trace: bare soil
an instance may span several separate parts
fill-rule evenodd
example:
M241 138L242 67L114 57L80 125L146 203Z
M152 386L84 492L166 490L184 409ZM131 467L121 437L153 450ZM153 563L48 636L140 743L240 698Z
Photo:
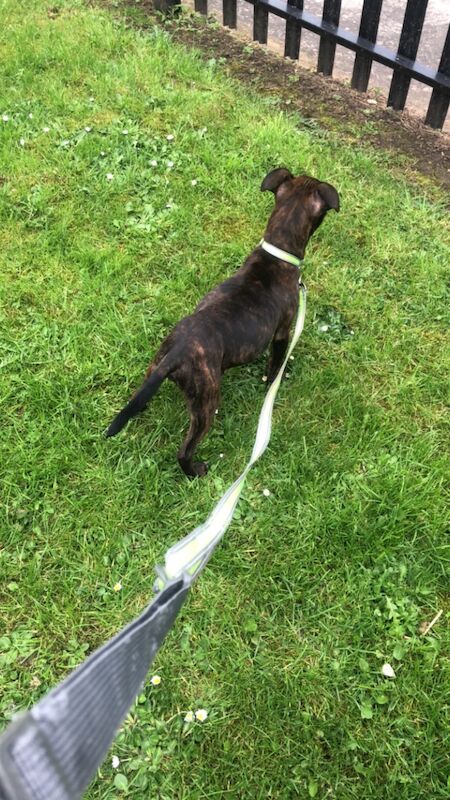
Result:
M275 96L281 107L291 112L296 111L304 118L314 120L325 129L338 131L349 141L362 142L389 152L394 166L399 165L412 181L427 177L446 190L450 190L450 136L430 129L409 112L399 113L385 107L385 99L375 95L358 93L342 83L300 67L297 63L274 54L264 47L249 41L240 34L218 25L216 20L203 18L197 15L164 17L155 14L152 0L143 0L139 3L140 15L136 18L136 4L128 0L115 1L113 8L124 10L129 24L142 26L143 15L148 12L150 24L158 23L170 28L173 39L188 47L203 51L206 57L216 59L232 77L244 82L259 93L265 92ZM103 5L112 5L110 0L96 0Z

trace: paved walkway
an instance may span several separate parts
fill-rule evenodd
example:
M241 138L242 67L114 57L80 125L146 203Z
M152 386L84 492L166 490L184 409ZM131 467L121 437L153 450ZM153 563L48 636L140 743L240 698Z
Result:
M450 0L429 0L417 60L430 67L437 69L450 20ZM378 43L396 51L400 36L407 0L384 0L378 35ZM431 93L431 88L412 80L406 108L424 118ZM308 68L316 69L319 37L303 29L299 63ZM358 33L363 0L342 0L341 25L351 31ZM354 54L345 48L338 46L333 77L349 82L352 73ZM268 46L282 54L284 50L284 41L285 21L270 14ZM387 98L392 72L387 67L373 63L369 89L379 89ZM253 23L253 6L244 0L238 0L238 31L245 32L252 39ZM318 16L322 16L323 0L304 0L304 9ZM209 0L208 7L210 13L222 20L222 0ZM449 113L444 130L450 132L450 115Z

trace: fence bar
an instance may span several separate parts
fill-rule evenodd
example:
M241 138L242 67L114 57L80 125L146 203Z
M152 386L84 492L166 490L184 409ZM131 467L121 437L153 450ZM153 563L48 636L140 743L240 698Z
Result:
M336 42L333 38L325 34L321 36L320 43L318 61L318 71L327 76L331 76L332 74L335 56ZM336 28L338 28L341 8L341 0L324 0L324 5L323 10L322 21Z
M359 31L359 36L371 42L376 42L379 23L383 0L364 0ZM353 88L363 92L367 90L370 77L372 63L372 59L369 54L361 52L357 52L355 58L351 84Z
M236 29L237 25L237 0L223 0L223 22L224 26L234 29Z
M421 36L428 0L408 0L397 54L410 59L415 60ZM394 69L387 105L397 110L401 110L404 108L410 84L411 78L402 69Z
M268 10L257 0L254 9L253 32L253 39L262 44L266 44L268 35Z
M302 11L286 4L285 0L246 0L253 5L258 4L277 16L284 19L296 19L301 26L319 35L325 34L334 39L336 43L356 52L366 52L370 54L373 60L391 68L400 68L413 78L433 88L442 88L447 93L450 89L450 77L411 59L399 55L395 56L388 48L368 41L357 35L340 27L336 28L324 22L319 18L304 10Z
M295 60L299 59L301 36L301 27L297 21L290 19L286 20L285 45L284 56ZM303 0L287 0L288 6L292 6L303 11Z
M446 117L450 101L450 93L441 88L434 88L432 93L425 121L426 124L439 129L443 127ZM449 26L443 49L441 59L438 71L450 77L450 24Z
M195 11L204 15L207 15L208 11L207 4L208 6L208 0L195 0L194 7L195 7Z

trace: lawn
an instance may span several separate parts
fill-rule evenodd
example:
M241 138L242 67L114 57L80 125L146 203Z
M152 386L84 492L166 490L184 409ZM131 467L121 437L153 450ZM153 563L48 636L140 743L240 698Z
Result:
M233 525L191 594L152 669L162 677L159 687L147 682L86 797L94 799L309 798L408 800L447 798L446 654L448 542L445 538L446 410L448 372L445 343L447 299L444 279L450 252L445 200L438 187L417 182L407 164L281 111L272 97L256 96L226 76L222 65L174 45L165 29L133 30L107 12L76 0L28 1L0 0L0 387L2 407L1 468L0 719L3 726L17 710L29 707L85 657L139 612L151 598L155 563L161 563L166 549L203 519L249 458L264 391L265 359L226 374L216 425L199 450L211 466L206 479L188 481L174 458L187 423L183 400L167 382L149 408L114 440L103 438L105 428L139 382L161 338L211 287L231 273L261 238L273 197L258 190L265 173L279 164L330 181L340 191L342 210L328 217L309 245L304 272L309 291L306 325L276 402L271 446L249 476ZM186 712L200 708L208 710L206 722L184 723ZM443 616L425 636L423 626L442 608ZM380 674L385 661L395 669L395 680Z

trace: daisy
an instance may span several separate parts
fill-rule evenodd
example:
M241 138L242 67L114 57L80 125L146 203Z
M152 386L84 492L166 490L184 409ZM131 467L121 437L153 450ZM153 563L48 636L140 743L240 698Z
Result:
M396 676L395 672L391 665L387 663L384 663L381 669L381 672L383 676L389 678L394 679Z

